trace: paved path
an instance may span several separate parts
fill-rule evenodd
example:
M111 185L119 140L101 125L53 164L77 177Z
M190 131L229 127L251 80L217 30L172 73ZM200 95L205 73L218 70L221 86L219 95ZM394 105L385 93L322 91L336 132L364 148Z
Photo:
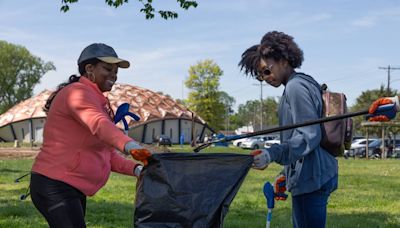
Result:
M24 158L34 158L37 154L39 152L39 148L0 148L0 159L5 159Z

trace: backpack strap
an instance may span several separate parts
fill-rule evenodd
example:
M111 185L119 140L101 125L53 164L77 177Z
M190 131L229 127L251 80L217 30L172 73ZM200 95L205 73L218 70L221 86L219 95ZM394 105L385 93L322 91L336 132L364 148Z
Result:
M305 80L314 85L319 89L321 97L320 96L322 103L322 107L320 115L321 119L323 117L325 106L323 103L323 92L327 90L327 85L325 84L320 85L314 78L309 75L300 72L296 72L296 76L300 77Z

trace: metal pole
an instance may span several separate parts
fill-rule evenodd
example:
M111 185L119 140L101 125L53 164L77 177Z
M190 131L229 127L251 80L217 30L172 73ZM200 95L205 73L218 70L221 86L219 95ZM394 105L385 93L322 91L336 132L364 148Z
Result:
M307 121L306 122L283 126L271 128L263 130L245 134L233 136L234 137L224 137L224 138L205 143L200 145L194 149L194 152L198 152L214 143L232 141L238 139L246 138L254 136L263 135L286 130L300 127L307 126L315 124L319 124L325 122L337 120L356 116L368 114L368 110L364 110L362 111L355 112L351 113L348 113L341 115L334 116L321 118L319 119Z
M264 81L260 81L260 130L264 129L263 128L263 87L262 82Z

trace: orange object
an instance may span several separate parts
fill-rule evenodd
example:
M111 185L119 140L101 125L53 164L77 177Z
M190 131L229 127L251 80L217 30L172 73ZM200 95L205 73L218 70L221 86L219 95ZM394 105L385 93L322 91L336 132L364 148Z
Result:
M286 177L283 175L279 175L275 180L274 185L275 199L278 200L286 200L287 197L287 195L285 194L286 188Z
M368 119L368 121L375 122L386 122L391 120L386 116L384 115L378 115L380 116L375 116Z
M141 149L134 149L130 150L130 153L133 158L138 161L141 161L145 167L148 163L147 159L152 155L151 152L144 148Z
M372 104L369 109L369 114L374 114L378 107L382 105L391 104L393 103L392 99L388 98L380 98L378 99L372 103ZM370 119L375 118L380 116L377 116L375 117L370 118Z
M258 155L262 153L262 150L255 150L251 152L250 155L254 156Z

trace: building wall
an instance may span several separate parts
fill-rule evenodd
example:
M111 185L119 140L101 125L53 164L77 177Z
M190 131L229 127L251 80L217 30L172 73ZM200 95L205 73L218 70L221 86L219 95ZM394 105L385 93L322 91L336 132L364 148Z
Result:
M174 144L178 144L179 142L179 133L178 129L179 125L179 119L173 119L169 120L165 120L164 133L166 135L169 137L170 137L172 143Z
M43 133L44 125L47 119L43 118L32 119L32 123L34 138L34 142L42 143L43 141Z
M128 135L132 138L138 142L142 142L143 131L144 127L145 126L141 125L139 126L134 128L130 128L129 130L129 134Z
M30 142L33 134L33 141L39 143L43 143L43 131L46 120L45 118L38 118L36 119L28 120L12 123L18 142ZM179 144L179 121L181 121L181 131L184 135L185 143L190 143L192 140L191 135L192 121L184 119L166 119L164 122L164 135L170 137L173 144ZM148 123L129 129L129 136L139 142L150 143L162 134L162 120ZM0 128L0 137L6 141L12 142L14 139L10 125L7 125ZM205 135L211 136L212 132L207 127L202 136L203 125L199 123L195 123L194 137L200 136L202 141ZM146 126L145 138L143 140L142 138L145 124Z
M190 143L192 140L191 135L192 121L188 120L181 120L181 132L184 136L184 142L186 143Z
M45 120L45 118L39 118L35 119L30 119L12 123L2 127L0 130L0 137L7 141L11 142L15 140L12 131L11 127L13 128L16 136L16 140L20 142L31 142L31 138L34 142L39 142L40 144L43 140L43 131Z
M161 129L162 125L162 122L160 121L154 121L156 122L147 123L147 127L146 132L144 143L152 143L156 141L157 141L157 139L162 133Z
M181 133L184 134L184 143L191 143L192 125L192 121L185 119L165 119L164 122L164 135L168 136L173 144L180 144L179 125L179 121L181 121ZM162 134L162 120L153 122L131 128L128 135L139 142L152 143L152 136L157 137ZM202 142L206 134L209 138L213 133L208 127L204 129L203 135L201 135L202 131L203 131L204 125L196 122L195 125L194 136L196 139L199 135ZM146 124L146 135L144 140L142 140L143 130Z
M11 127L10 125L6 125L0 128L0 138L3 140L10 142L14 141L14 138L12 132Z
M30 121L28 120L23 120L25 121L21 121L14 123L12 123L17 139L20 142L30 142L31 136L31 130Z

